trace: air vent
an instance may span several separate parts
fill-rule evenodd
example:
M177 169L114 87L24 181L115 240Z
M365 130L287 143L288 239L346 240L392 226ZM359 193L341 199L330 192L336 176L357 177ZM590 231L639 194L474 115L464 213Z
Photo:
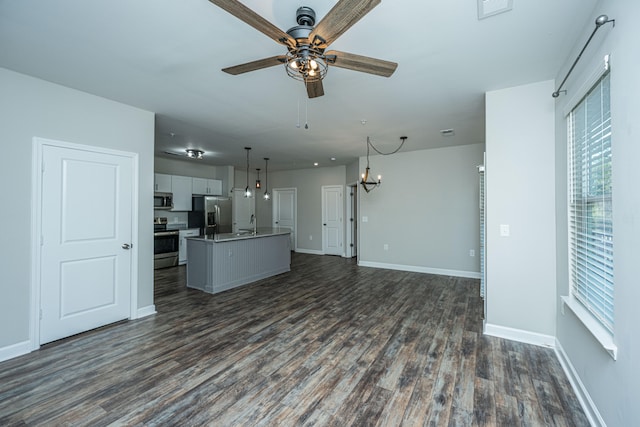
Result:
M480 20L492 16L505 12L512 10L513 6L513 0L478 0L478 19Z

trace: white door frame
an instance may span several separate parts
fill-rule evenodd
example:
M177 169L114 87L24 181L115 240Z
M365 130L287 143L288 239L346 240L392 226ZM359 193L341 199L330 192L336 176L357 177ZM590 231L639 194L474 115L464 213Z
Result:
M281 191L293 191L294 197L294 207L293 205L294 213L293 242L293 247L290 249L295 252L299 251L298 250L297 245L297 239L298 235L297 228L298 223L297 216L297 187L286 187L284 188L272 188L272 198L274 202L272 204L272 225L276 217L275 214L276 207L275 198L275 193Z
M345 252L345 256L348 258L357 257L357 235L355 239L354 238L353 228L357 226L357 207L358 199L355 200L356 210L355 215L352 207L354 187L356 191L355 198L358 194L358 189L357 191L358 181L347 184L346 188L349 193L349 198L346 204L346 212L345 231L346 235ZM356 249L356 255L354 255L354 246Z
M137 153L127 152L67 142L34 137L32 145L32 173L31 210L31 281L30 292L31 307L29 335L30 351L37 350L40 346L40 311L41 267L42 249L40 244L42 233L42 186L43 172L42 167L44 146L49 146L122 156L132 159L132 228L131 269L130 310L129 319L137 319L138 291L138 230L139 170L139 158Z

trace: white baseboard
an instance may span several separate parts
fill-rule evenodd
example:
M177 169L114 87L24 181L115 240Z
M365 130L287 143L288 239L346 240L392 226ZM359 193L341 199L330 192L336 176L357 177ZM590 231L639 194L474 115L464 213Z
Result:
M295 251L295 252L300 253L318 255L324 255L324 252L320 250L304 249L300 248L296 248Z
M488 335L520 342L530 344L547 347L554 348L556 343L556 340L554 336L547 335L534 332L511 328L487 323L484 327L484 334Z
M598 427L606 427L606 424L600 414L595 404L591 398L586 388L582 382L571 362L558 340L556 338L555 347L555 352L558 359L574 390L583 410L589 421L591 426Z
M395 264L364 261L359 261L357 265L364 267L369 267L413 272L426 273L438 275L450 276L467 278L480 279L482 275L478 272L443 269L417 266Z
M31 341L28 340L0 348L0 362L1 362L17 357L30 353L30 352L38 349L38 346L34 347L32 346ZM144 307L138 309L136 313L136 319L152 315L157 313L154 304Z
M148 306L144 307L138 309L136 315L136 319L145 317L151 315L156 314L155 304L154 306L153 304Z
M7 360L30 353L32 350L31 342L28 340L18 343L14 344L1 348L0 349L0 362Z

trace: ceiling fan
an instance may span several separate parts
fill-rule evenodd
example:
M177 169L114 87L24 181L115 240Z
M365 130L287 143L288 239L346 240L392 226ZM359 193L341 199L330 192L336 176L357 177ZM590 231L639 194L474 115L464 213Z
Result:
M297 9L296 18L298 25L284 32L237 0L209 0L213 3L287 48L287 53L226 68L221 71L235 75L284 64L288 75L305 83L309 99L325 95L322 80L326 74L329 65L386 77L391 76L397 67L397 63L334 50L324 51L329 45L381 2L381 0L340 0L316 26L315 23L315 13L311 8L304 6Z

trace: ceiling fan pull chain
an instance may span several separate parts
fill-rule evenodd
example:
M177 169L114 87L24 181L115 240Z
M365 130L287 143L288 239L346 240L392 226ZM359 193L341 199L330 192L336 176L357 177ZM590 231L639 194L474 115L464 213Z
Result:
M308 122L308 98L305 102L305 129L309 129Z

